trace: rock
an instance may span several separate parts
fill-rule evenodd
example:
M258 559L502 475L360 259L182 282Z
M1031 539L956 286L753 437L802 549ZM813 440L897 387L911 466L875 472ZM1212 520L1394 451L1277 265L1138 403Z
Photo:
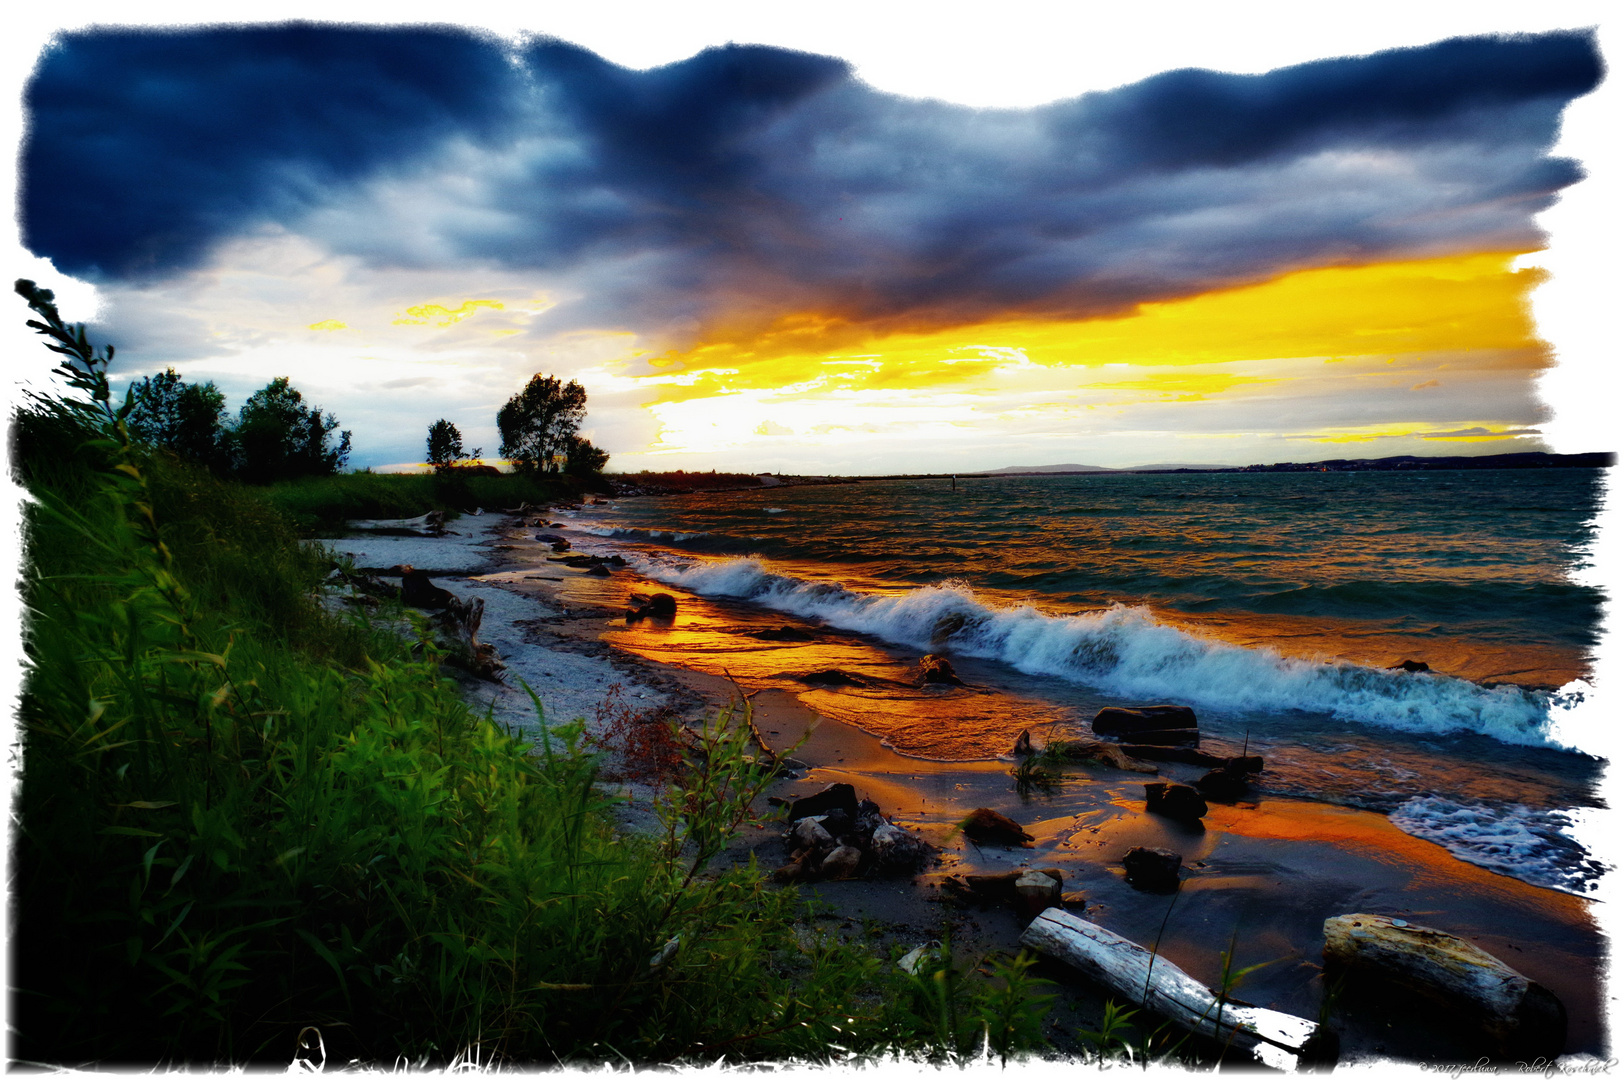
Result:
M1071 760L1093 760L1121 770L1155 774L1158 770L1153 766L1144 765L1130 759L1119 746L1098 740L1056 740L1047 747Z
M1144 784L1147 811L1180 820L1191 822L1197 821L1208 812L1207 803L1194 788L1185 785L1160 783Z
M1160 732L1183 729L1195 730L1198 726L1197 719L1191 708L1175 705L1157 705L1138 708L1108 707L1100 709L1092 721L1092 729L1096 734L1107 735L1138 734L1142 732ZM1159 743L1160 739L1141 739L1136 741Z
M551 549L555 552L562 552L570 550L571 546L569 540L560 539L551 543Z
M976 808L960 822L960 829L974 842L1014 847L1029 847L1035 838L1024 831L1020 825L1009 818L988 808Z
M548 544L554 544L562 542L567 542L564 537L554 534L536 534L534 537L535 541Z
M968 897L987 903L1004 903L1017 904L1021 902L1017 887L1022 878L1029 874L1037 875L1056 888L1056 896L1063 881L1062 871L1057 868L1050 867L1037 869L1023 868L996 874L967 874L961 881L955 878L949 878L950 886Z
M877 870L885 872L914 872L921 868L934 852L930 844L906 830L887 822L874 829L870 841L870 849Z
M1429 672L1431 670L1428 663L1406 659L1397 664L1390 666L1388 670L1400 670L1411 673Z
M927 654L919 660L920 685L939 684L964 686L962 680L956 675L950 662L945 658L936 654Z
M453 597L451 593L432 584L427 572L415 569L409 565L397 565L391 572L399 573L402 579L401 598L406 605L422 608L445 608Z
M819 818L809 817L796 822L787 840L791 843L792 849L828 847L834 847L834 838L824 827Z
M834 810L842 810L850 817L857 817L858 804L853 785L846 783L834 783L811 795L796 799L790 805L787 819L793 822L809 816L825 815Z
M1210 770L1195 782L1195 787L1205 798L1220 802L1235 802L1245 798L1250 794L1247 776L1247 772L1236 768L1223 767Z
M866 682L837 669L828 669L821 671L809 673L798 677L800 681L813 685L838 686L866 686Z
M1136 847L1129 850L1121 860L1129 883L1137 887L1154 891L1168 891L1178 887L1182 856L1164 849Z
M611 577L611 572L608 566L602 563L598 563L591 566L586 572L588 576L603 577Z
M1171 761L1213 767L1223 767L1228 759L1187 746L1167 745L1150 745L1134 743L1119 743L1116 747L1129 756L1144 760ZM1261 758L1245 760L1257 760L1261 769Z
M1062 891L1062 882L1042 871L1028 870L1021 873L1014 883L1014 889L1020 909L1027 918L1034 918L1046 908L1060 906Z
M788 884L803 880L810 876L809 862L815 857L815 849L807 848L802 850L788 862L774 871L772 877L774 882L780 884Z
M676 615L676 602L674 597L664 593L657 593L650 597L634 596L629 599L638 606L627 611L626 622L631 624L646 618L671 619Z
M856 875L862 859L862 850L852 846L843 844L834 848L823 860L818 869L822 877L838 880L847 879Z
M1016 741L1011 752L1013 756L1020 757L1030 756L1034 752L1033 749L1029 730L1023 729Z
M929 958L940 950L940 942L931 942L914 948L897 961L898 967L908 974L916 974Z
M808 642L816 640L814 635L804 630L790 626L781 626L747 632L744 636L763 641L777 641Z

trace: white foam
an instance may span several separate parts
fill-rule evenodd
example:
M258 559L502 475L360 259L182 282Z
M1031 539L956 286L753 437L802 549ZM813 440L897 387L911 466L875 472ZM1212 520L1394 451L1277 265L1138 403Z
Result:
M632 564L644 574L707 595L733 597L912 647L998 660L1027 673L1057 676L1134 699L1168 699L1220 710L1306 710L1356 722L1421 733L1475 732L1518 745L1560 746L1547 736L1551 695L1512 686L1486 688L1459 678L1376 669L1344 661L1320 662L1283 656L1268 647L1245 647L1210 638L1156 620L1145 607L1119 606L1067 616L1051 616L1028 606L988 607L965 584L949 583L888 595L860 593L835 583L816 583L773 573L756 558L684 561L632 556Z
M681 543L711 536L709 532L702 531L689 533L616 527L592 526L578 526L575 531L605 538L617 538L644 541L670 542Z
M1583 895L1594 889L1598 875L1605 869L1570 834L1572 819L1562 811L1539 810L1519 805L1499 806L1457 803L1439 796L1414 797L1388 815L1393 824L1407 833L1437 843L1460 860L1540 886Z

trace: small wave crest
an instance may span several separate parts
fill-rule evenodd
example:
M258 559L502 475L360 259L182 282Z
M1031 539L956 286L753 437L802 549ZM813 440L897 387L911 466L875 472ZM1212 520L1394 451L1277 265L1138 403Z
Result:
M1547 737L1550 695L1513 686L1487 688L1453 677L1381 670L1343 661L1326 663L1283 656L1271 648L1241 646L1202 636L1156 620L1146 608L1122 606L1064 616L1047 615L1028 606L989 608L966 586L952 582L886 595L857 592L834 582L813 582L773 573L754 557L679 563L634 557L633 563L643 574L705 595L731 597L924 650L939 650L1000 661L1026 673L1056 676L1136 700L1167 698L1220 710L1305 710L1345 720L1419 733L1474 732L1516 745L1559 746Z
M645 542L650 541L668 543L684 543L711 537L709 532L679 532L630 528L597 526L579 526L576 531L600 537L632 540Z
M1597 878L1604 869L1567 831L1573 821L1561 811L1543 810L1517 805L1497 807L1480 804L1463 804L1435 796L1412 798L1389 814L1389 820L1401 830L1444 847L1457 859L1537 885L1582 895L1595 888Z

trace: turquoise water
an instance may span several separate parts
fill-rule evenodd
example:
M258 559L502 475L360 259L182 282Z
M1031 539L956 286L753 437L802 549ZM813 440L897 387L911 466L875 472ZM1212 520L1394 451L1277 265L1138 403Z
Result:
M1557 837L1563 809L1592 803L1595 763L1549 739L1549 715L1564 702L1558 689L1583 675L1596 641L1602 594L1570 579L1585 558L1603 481L1599 469L1342 473L1105 475L870 482L624 500L581 512L571 524L605 549L621 550L643 574L699 596L852 634L898 656L941 651L975 672L980 685L1041 696L1083 727L1099 704L1178 702L1198 708L1206 741L1249 741L1271 753L1271 789L1389 811L1402 826L1489 859L1527 863L1534 848L1572 869L1580 856ZM961 722L939 724L940 736L888 729L883 709L866 725L904 752L944 758L983 755L1011 734L983 709ZM1427 663L1424 675L1391 669L1405 659Z

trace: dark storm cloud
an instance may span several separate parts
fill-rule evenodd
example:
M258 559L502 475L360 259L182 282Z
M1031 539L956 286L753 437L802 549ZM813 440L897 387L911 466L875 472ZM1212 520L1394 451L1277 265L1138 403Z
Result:
M560 41L533 41L510 59L498 44L450 31L288 29L147 35L71 34L44 60L29 94L33 131L25 160L27 241L66 269L112 276L178 271L203 259L210 242L272 221L383 265L472 261L531 269L575 288L575 319L655 331L727 322L741 333L796 309L898 325L967 322L993 314L1086 315L1323 264L1539 244L1531 216L1580 175L1573 163L1548 156L1564 105L1599 82L1602 66L1589 33L1465 39L1247 76L1188 70L1030 110L979 110L882 94L858 82L842 61L772 48L727 46L648 72L629 71Z
M93 31L64 35L43 58L25 96L31 128L23 154L22 218L25 244L71 273L113 278L168 273L196 264L214 240L268 220L286 219L330 195L332 187L408 160L454 135L490 136L507 115L519 82L500 50L470 34L421 29L383 30L294 25L188 31Z

